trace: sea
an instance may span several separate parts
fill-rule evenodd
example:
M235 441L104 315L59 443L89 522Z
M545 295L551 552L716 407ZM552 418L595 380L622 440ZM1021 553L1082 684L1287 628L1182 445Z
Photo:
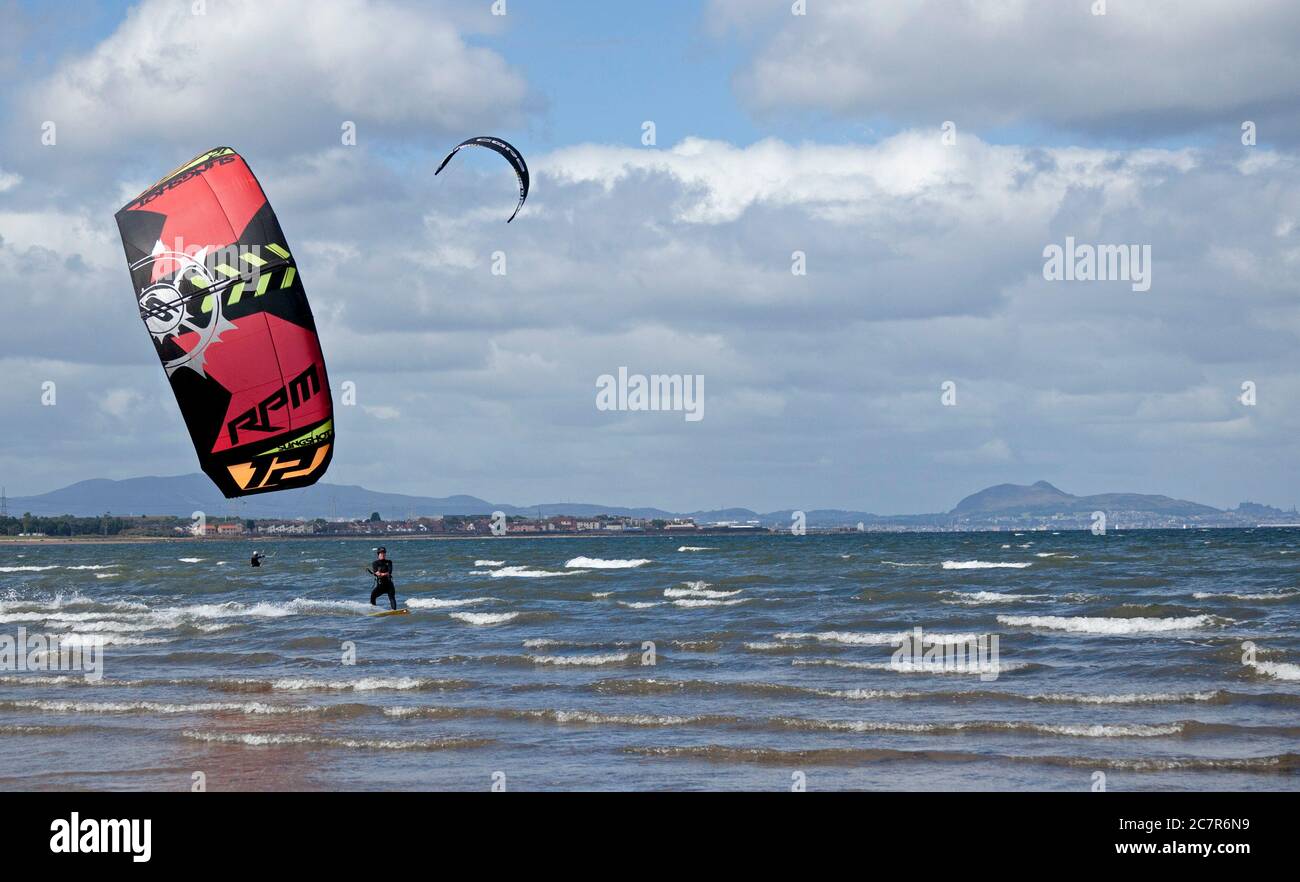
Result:
M387 540L404 616L374 617L369 601L374 539L293 539L0 546L0 790L548 790L1229 791L1300 790L1300 529L1239 530L719 535ZM248 565L254 549L270 555L259 570Z

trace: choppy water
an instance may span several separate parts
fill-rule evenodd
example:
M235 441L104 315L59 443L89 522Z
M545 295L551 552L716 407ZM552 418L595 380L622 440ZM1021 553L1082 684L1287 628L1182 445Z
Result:
M260 571L249 568L250 542L0 547L0 634L97 635L105 639L103 680L89 683L80 673L0 671L0 789L188 789L197 770L211 789L487 789L500 771L509 789L784 789L802 772L809 789L1088 789L1101 771L1109 789L1300 789L1300 530L1086 533L588 538L392 542L400 598L412 616L369 618L369 542L300 540L258 543L275 554ZM942 644L982 635L999 636L999 665L963 669L940 658L891 665L895 639L918 626ZM1256 646L1252 664L1242 664L1246 641ZM355 664L343 664L346 644L355 647Z

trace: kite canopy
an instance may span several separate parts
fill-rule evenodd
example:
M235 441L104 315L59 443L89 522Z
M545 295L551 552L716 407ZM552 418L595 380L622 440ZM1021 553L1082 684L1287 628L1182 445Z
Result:
M258 181L242 157L230 147L219 147L202 154L174 171L122 208L116 216L141 315L168 377L204 471L229 498L315 484L330 465L334 438L332 399L313 317L286 239Z
M477 136L465 140L450 151L435 171L435 176L440 173L458 151L467 146L479 146L495 151L506 158L514 169L519 183L519 199L515 209L507 222L511 222L523 206L529 192L530 178L527 166L520 152L505 140L488 136Z

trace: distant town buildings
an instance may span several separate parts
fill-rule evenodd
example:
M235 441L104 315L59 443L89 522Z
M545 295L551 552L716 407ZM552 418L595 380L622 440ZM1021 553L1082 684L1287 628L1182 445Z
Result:
M265 535L379 536L494 536L492 516L486 515L450 515L389 520L356 519L352 520L261 520L253 522L253 532ZM545 517L509 516L505 522L505 534L510 535L534 535L660 533L695 532L703 530L733 529L737 526L729 523L701 525L691 518L664 520L615 515L602 515L581 518L570 515L553 515ZM242 524L210 524L206 535L237 536L248 532ZM744 529L761 529L755 524L746 524Z
M489 515L443 515L384 520L377 511L366 518L256 519L209 515L199 536L225 540L259 536L475 537L510 536L604 535L609 536L762 533L787 533L792 524L773 515L753 519L700 521L692 517L650 518L608 514L592 515L508 516L502 521ZM1040 510L954 511L940 514L879 516L848 512L808 513L807 533L878 532L1054 531L1095 529L1094 506L1075 503L1075 510L1053 512ZM1115 507L1104 510L1106 530L1300 527L1300 513L1245 501L1235 509L1224 510L1152 497L1176 508L1165 511ZM78 536L105 536L194 538L197 524L188 518L164 516L121 516L106 514L94 517L24 515L0 520L0 536L27 538ZM841 516L852 515L850 524Z

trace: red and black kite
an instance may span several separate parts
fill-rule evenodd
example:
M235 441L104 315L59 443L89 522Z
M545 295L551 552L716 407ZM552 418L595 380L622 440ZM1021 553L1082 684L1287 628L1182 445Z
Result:
M141 315L171 384L204 471L228 498L312 485L324 474L331 460L334 441L333 403L314 320L290 248L263 190L243 158L228 146L205 152L166 176L116 213Z

